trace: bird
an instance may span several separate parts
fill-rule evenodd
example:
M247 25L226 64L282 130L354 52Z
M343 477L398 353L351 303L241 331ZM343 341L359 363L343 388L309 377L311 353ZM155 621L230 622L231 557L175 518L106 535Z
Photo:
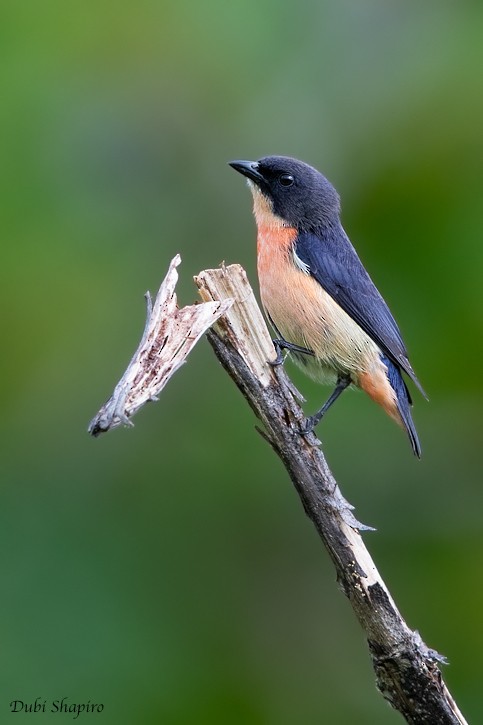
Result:
M312 431L344 390L352 386L361 389L407 432L414 454L421 458L421 446L411 414L412 399L402 373L407 375L427 400L426 394L412 367L397 323L360 259L341 223L340 195L326 177L311 165L287 156L267 156L255 161L240 160L228 162L230 166L246 178L253 197L253 209L257 227L257 266L261 301L266 315L277 336L274 342L277 352L276 365L283 362L282 349L313 379L323 384L335 385L332 394L317 412L306 419L301 432L307 434Z

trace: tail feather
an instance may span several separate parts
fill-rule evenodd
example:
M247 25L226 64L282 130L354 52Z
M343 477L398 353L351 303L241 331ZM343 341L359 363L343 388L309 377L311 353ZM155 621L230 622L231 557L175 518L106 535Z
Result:
M390 384L396 395L397 406L401 419L409 437L414 454L419 458L421 457L421 447L414 423L411 414L410 409L412 402L411 397L402 376L400 368L383 355L382 359L387 368L388 377Z

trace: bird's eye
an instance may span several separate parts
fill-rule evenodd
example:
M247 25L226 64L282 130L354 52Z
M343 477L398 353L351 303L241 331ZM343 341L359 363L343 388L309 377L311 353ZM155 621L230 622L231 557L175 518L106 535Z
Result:
M294 177L290 174L284 173L279 176L279 182L282 186L287 187L291 186L294 182Z

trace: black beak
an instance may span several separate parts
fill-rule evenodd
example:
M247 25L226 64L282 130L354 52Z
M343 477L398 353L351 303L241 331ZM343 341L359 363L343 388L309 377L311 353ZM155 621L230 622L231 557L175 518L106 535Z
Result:
M230 166L240 173L258 184L264 183L264 179L262 175L259 171L259 166L258 162L241 160L229 162Z

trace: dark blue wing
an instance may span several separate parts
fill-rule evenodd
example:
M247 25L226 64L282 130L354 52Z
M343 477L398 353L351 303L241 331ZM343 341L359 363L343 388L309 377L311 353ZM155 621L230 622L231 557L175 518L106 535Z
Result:
M308 268L310 274L340 306L366 333L392 361L406 372L426 398L426 395L409 362L406 349L398 327L387 305L370 278L341 225L326 230L320 235L308 232L300 233L295 242L295 251L297 256Z

